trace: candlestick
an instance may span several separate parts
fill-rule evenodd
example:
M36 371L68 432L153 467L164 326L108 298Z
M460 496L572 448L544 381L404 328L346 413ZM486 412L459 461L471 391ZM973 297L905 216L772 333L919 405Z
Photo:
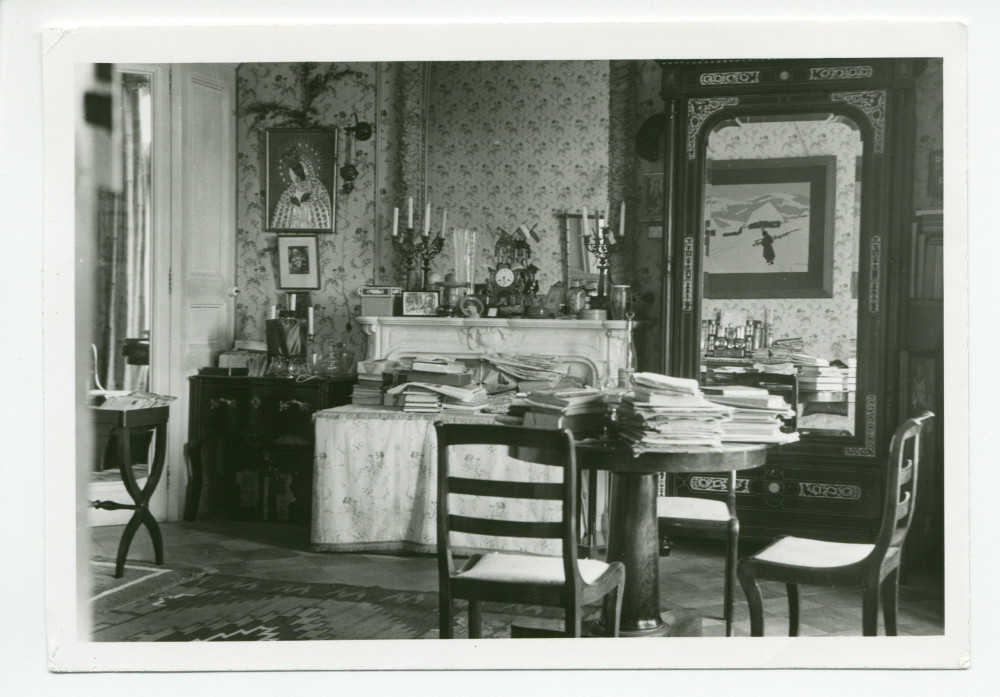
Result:
M289 310L294 311L296 310L296 304L297 296L293 293L288 293L288 302Z
M430 229L431 203L427 203L425 209L423 233L424 236L428 236Z
M314 333L313 329L314 321L314 309L311 305L307 310L308 335L312 336Z
M447 228L446 224L447 218L447 208L442 209L442 222L441 226L440 235L445 235Z
M409 229L413 229L413 198L409 196L408 201L407 226Z
M582 209L582 231L585 236L590 236L589 230L588 215L587 208L585 205Z
M625 215L626 205L624 200L623 200L620 207L619 230L619 238L624 240L625 234Z
M395 237L398 235L398 223L399 211L398 207L394 207L393 215L393 219L392 236Z
M276 319L277 313L276 305L272 304L270 308L270 314L269 319Z

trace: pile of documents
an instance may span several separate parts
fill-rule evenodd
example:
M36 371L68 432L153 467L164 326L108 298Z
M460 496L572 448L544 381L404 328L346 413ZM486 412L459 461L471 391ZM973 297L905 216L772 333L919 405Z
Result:
M398 404L401 396L403 412L435 412L443 410L464 413L475 413L483 410L488 404L487 391L480 386L460 387L430 383L408 382L389 389L387 394L396 398Z
M534 354L524 355L502 354L486 355L486 359L501 373L518 383L527 382L549 383L553 385L566 375L567 369L561 366L561 359L554 356L546 356Z
M732 418L722 423L722 438L723 442L784 443L798 441L798 432L783 432L784 419L792 417L795 413L783 396L769 393L766 389L759 387L736 385L704 386L703 389L707 399L713 403L732 408Z
M623 399L620 409L619 434L630 443L635 454L646 452L670 452L720 448L723 440L723 424L731 418L732 408L708 401L701 391L697 381L652 373L636 373L634 377L635 389Z
M529 407L523 417L523 425L540 428L568 428L577 438L603 434L607 409L604 392L595 388L568 388L537 391L528 394L521 402Z

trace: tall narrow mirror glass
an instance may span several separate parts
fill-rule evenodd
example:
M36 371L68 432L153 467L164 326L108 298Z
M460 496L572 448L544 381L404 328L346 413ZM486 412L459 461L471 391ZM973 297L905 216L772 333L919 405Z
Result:
M727 372L757 371L798 375L797 426L802 435L850 436L857 432L856 409L858 314L858 275L861 222L862 135L856 123L840 114L812 114L743 116L718 123L707 140L703 243L702 363L708 381L724 379Z

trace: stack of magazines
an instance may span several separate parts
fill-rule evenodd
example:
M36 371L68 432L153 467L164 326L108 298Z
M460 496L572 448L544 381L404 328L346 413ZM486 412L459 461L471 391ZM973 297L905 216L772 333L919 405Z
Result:
M623 401L620 409L619 434L629 442L634 453L687 451L701 449L715 449L721 447L723 439L722 425L731 418L732 408L707 401L696 380L672 377L653 373L638 373L634 375L635 388Z
M589 435L599 435L603 432L606 410L605 393L595 388L568 388L537 391L530 393L522 401L528 408L523 418L523 424L530 427L545 428L567 428L578 438Z
M488 396L486 390L480 386L461 387L428 383L408 382L387 390L387 394L396 398L397 404L401 396L403 410L409 412L434 412L442 410L464 413L475 413L483 410L488 404Z

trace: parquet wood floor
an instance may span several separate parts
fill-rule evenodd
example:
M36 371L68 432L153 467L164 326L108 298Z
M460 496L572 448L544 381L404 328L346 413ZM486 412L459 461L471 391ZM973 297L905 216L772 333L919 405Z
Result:
M210 521L162 523L166 564L209 567L223 573L265 579L320 583L338 583L401 590L437 591L436 559L432 556L311 553L308 527L268 523ZM661 604L666 607L684 607L700 610L704 615L703 630L704 636L724 636L722 620L723 548L721 543L678 539L670 556L661 558ZM859 636L861 631L861 595L859 591L805 587L801 589L801 635L806 636ZM913 572L901 588L899 623L899 635L940 635L944 630L943 580L936 574ZM765 607L765 625L767 635L787 634L787 605L782 584L762 584ZM114 557L122 527L91 528L92 556ZM130 561L153 561L152 548L147 536L140 532L131 547ZM735 620L736 635L749 635L749 619L742 593L738 591Z

